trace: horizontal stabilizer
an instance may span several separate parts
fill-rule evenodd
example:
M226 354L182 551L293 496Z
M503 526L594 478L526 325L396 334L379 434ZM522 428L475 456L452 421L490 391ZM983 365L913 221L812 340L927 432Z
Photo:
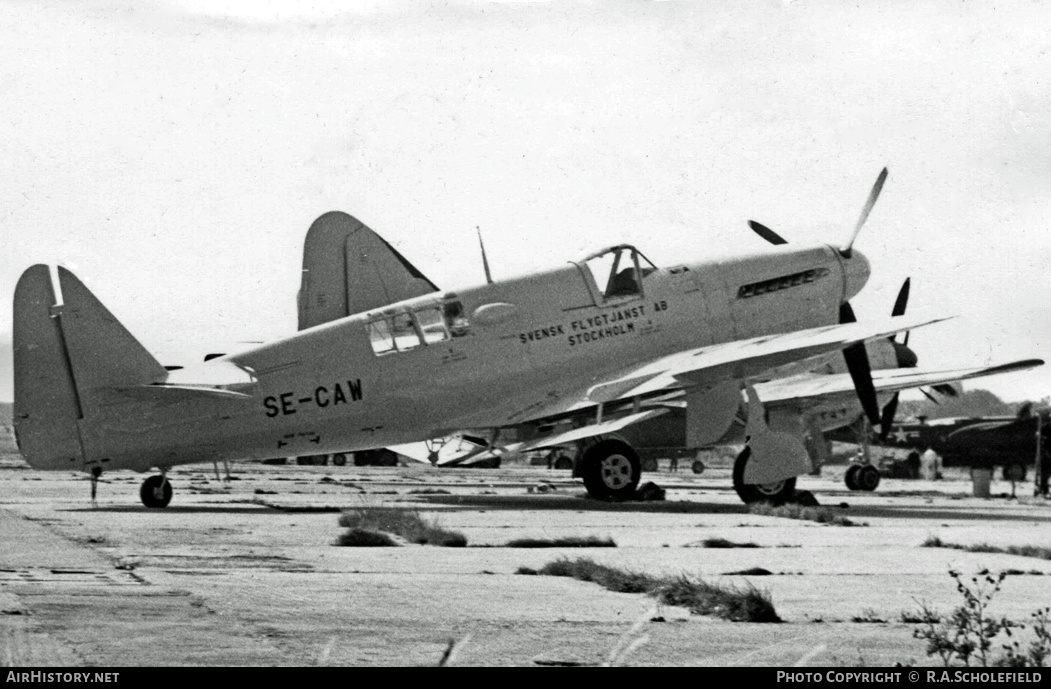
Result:
M104 389L99 389L101 393L114 395L142 402L167 403L176 403L196 400L219 399L252 399L252 395L241 392L213 387L180 385L152 384L141 386Z

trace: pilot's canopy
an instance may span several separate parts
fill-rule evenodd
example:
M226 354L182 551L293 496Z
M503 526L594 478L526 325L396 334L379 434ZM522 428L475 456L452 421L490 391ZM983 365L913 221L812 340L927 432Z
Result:
M590 271L597 287L605 299L642 295L642 279L658 269L644 255L632 246L624 244L607 248L587 256L580 263Z

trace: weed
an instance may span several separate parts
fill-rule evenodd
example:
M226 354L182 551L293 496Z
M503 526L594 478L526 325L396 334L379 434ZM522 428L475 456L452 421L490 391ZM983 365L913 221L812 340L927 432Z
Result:
M588 558L568 559L563 558L548 563L538 570L522 567L516 573L571 577L579 580L596 583L611 591L626 593L646 593L656 598L658 603L686 607L694 614L711 615L733 621L768 622L780 622L768 593L757 589L750 584L743 588L716 585L687 575L660 578L637 572L622 570L599 564Z
M750 504L749 512L754 515L779 517L847 527L852 526L867 526L866 523L852 521L848 518L833 514L828 508L820 507L807 507L796 504L787 504L774 507L771 504L764 502Z
M963 604L954 609L946 619L937 614L926 604L921 604L920 611L921 626L913 630L913 637L927 641L926 653L930 656L937 655L945 666L961 661L966 667L971 665L972 660L984 667L989 665L991 649L995 638L1002 633L1011 636L1011 629L1021 626L1002 617L997 619L988 613L989 602L1000 589L1005 576L1002 572L997 576L987 573L972 576L968 585L961 573L950 569L949 574L955 580L957 590L964 598Z
M510 541L506 544L507 547L520 548L578 547L616 547L616 543L610 537L602 538L591 536L585 537L569 537L554 539L521 538Z
M424 519L418 511L393 508L372 508L342 512L339 520L339 525L353 529L360 529L390 533L398 535L413 543L424 545L436 545L450 547L464 547L467 543L466 537L461 533L440 528L434 522Z
M1009 644L1004 644L1005 655L997 660L994 664L999 666L1014 667L1044 667L1047 661L1051 656L1051 607L1046 607L1031 614L1032 621L1031 626L1036 637L1023 652L1020 641L1016 640Z

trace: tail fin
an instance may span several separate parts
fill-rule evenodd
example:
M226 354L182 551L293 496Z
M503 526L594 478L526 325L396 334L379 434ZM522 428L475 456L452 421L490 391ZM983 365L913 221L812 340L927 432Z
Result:
M437 287L376 233L350 215L334 210L321 216L309 227L304 246L302 282L298 297L300 330L389 304L436 291Z
M73 468L98 459L87 456L80 425L92 417L98 392L106 388L139 385L164 380L165 370L72 273L60 267L58 273L62 304L58 302L49 267L35 264L23 273L15 290L13 327L15 383L14 423L19 449L32 466L39 468Z

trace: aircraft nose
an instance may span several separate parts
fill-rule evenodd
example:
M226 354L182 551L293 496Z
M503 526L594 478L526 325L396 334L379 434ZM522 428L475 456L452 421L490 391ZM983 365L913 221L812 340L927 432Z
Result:
M918 357L912 350L905 345L891 340L894 349L898 367L901 368L912 368L917 366L918 362Z
M871 272L869 260L860 251L854 250L847 256L841 256L844 273L844 290L843 301L848 301L861 291L867 282Z

